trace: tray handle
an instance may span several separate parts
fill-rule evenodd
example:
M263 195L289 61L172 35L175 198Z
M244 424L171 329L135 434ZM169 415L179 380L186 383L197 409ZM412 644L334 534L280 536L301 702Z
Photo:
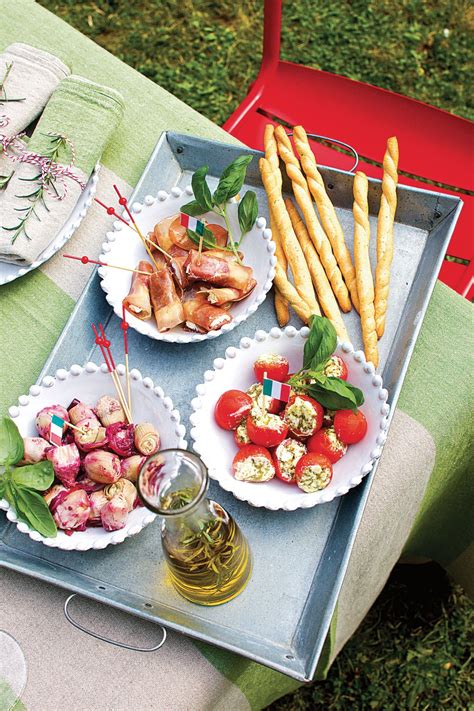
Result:
M77 597L77 593L72 593L66 600L64 604L64 614L69 623L79 630L97 639L118 647L133 651L144 652L153 652L159 650L165 643L167 636L167 632L165 628L158 624L162 631L162 639L156 646L149 648L144 648L138 647L107 638L83 626L72 617L69 610L69 605L73 598Z
M353 154L354 158L354 164L348 172L353 173L356 169L358 165L359 161L359 155L355 148L349 144L340 140L313 133L307 133L307 137L314 139L321 139L331 143L339 145L349 150ZM287 135L292 136L294 132L290 131Z

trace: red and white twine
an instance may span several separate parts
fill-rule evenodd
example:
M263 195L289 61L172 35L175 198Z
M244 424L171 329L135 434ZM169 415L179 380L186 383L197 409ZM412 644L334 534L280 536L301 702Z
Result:
M70 139L63 135L59 136L68 146L71 152L71 160L68 166L54 162L46 156L31 151L19 140L26 134L22 133L10 136L0 133L0 142L5 156L13 162L24 163L37 166L40 171L38 179L42 186L44 191L50 195L52 199L63 200L67 194L67 180L74 180L84 191L86 183L74 172L73 168L76 158L74 145ZM9 122L8 116L0 115L0 127L5 127ZM57 190L56 180L62 186L62 192ZM50 186L52 179L55 182L53 191ZM47 135L56 137L56 134L48 133Z

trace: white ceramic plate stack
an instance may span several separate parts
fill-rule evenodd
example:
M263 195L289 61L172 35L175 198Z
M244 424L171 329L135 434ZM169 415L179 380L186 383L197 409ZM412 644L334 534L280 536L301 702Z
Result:
M103 394L116 395L113 384L105 364L100 367L90 361L83 367L74 364L69 370L60 369L56 373L56 377L46 376L40 385L30 386L29 395L20 396L17 406L10 407L9 414L17 426L22 436L36 436L35 419L37 412L48 405L59 404L65 407L75 398L93 406ZM135 369L130 372L134 422L151 422L161 435L161 448L186 448L185 429L180 422L180 414L173 406L171 399L165 395L161 387L155 385L150 378L143 376ZM117 531L109 532L100 527L93 527L67 535L59 529L56 538L45 538L24 523L18 521L15 512L4 499L0 499L0 508L6 511L8 520L16 523L18 530L29 535L32 540L41 542L50 547L56 547L65 550L77 550L102 549L109 545L123 542L127 537L137 534L157 516L144 507L138 507L129 514L125 528ZM125 385L125 367L118 364L117 369L121 377L122 385Z
M218 330L203 334L187 332L180 326L164 333L159 332L153 319L143 321L128 313L129 324L139 332L154 339L179 343L197 342L217 337L223 333L229 332L253 314L264 300L271 287L275 272L276 259L274 255L275 247L264 218L260 217L251 231L246 234L239 249L244 253L244 265L252 267L257 284L252 293L245 299L232 305L230 310L233 320ZM160 190L156 199L151 196L146 197L143 204L133 203L131 210L143 235L152 231L155 225L165 218L180 212L180 208L192 198L192 190L189 186L184 192L180 188L174 187L169 194ZM134 229L117 220L102 247L103 252L98 259L111 264L135 268L140 259L149 259L141 241ZM101 285L106 294L107 301L113 308L116 315L122 318L122 301L130 290L131 274L124 271L100 266ZM228 206L229 220L233 234L239 235L237 203L231 202ZM225 227L224 219L213 213L207 213L202 216L209 223L218 224Z
M202 458L209 470L210 477L218 481L221 486L237 498L254 506L274 510L281 509L289 511L328 502L356 487L371 470L376 459L380 457L386 437L389 409L387 402L388 393L383 387L381 376L375 373L374 366L366 361L362 351L354 351L350 343L340 343L335 353L343 358L348 368L348 381L363 391L365 402L361 408L368 422L368 432L362 441L349 447L348 451L333 467L333 479L327 488L311 494L304 493L296 485L289 485L275 478L267 483L250 483L236 480L231 473L232 460L237 451L232 432L227 432L218 427L214 418L214 407L221 394L228 389L246 390L256 379L253 372L253 363L261 354L274 353L286 356L290 364L290 373L302 368L303 347L310 329L305 327L299 330L289 325L284 331L274 327L270 332L258 331L253 339L245 337L240 340L240 348L228 347L224 357L214 359L214 369L204 372L204 382L196 387L197 396L192 402L194 412L191 416L194 449Z

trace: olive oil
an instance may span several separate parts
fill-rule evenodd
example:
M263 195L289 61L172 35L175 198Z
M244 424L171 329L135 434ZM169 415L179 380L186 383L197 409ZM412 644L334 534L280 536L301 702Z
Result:
M203 605L215 605L224 603L234 598L242 591L249 579L252 566L250 549L246 540L233 518L218 503L204 499L197 508L171 522L169 519L164 522L162 532L162 544L172 582L179 593L192 602ZM171 493L163 507L178 513L180 508L193 498L193 491L183 489Z

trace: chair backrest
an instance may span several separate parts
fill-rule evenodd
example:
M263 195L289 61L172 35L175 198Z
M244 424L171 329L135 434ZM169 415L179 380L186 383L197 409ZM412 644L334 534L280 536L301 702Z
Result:
M282 7L282 0L265 0L264 5L264 22L263 45L263 50L261 70L271 69L279 62L280 58L281 27Z

